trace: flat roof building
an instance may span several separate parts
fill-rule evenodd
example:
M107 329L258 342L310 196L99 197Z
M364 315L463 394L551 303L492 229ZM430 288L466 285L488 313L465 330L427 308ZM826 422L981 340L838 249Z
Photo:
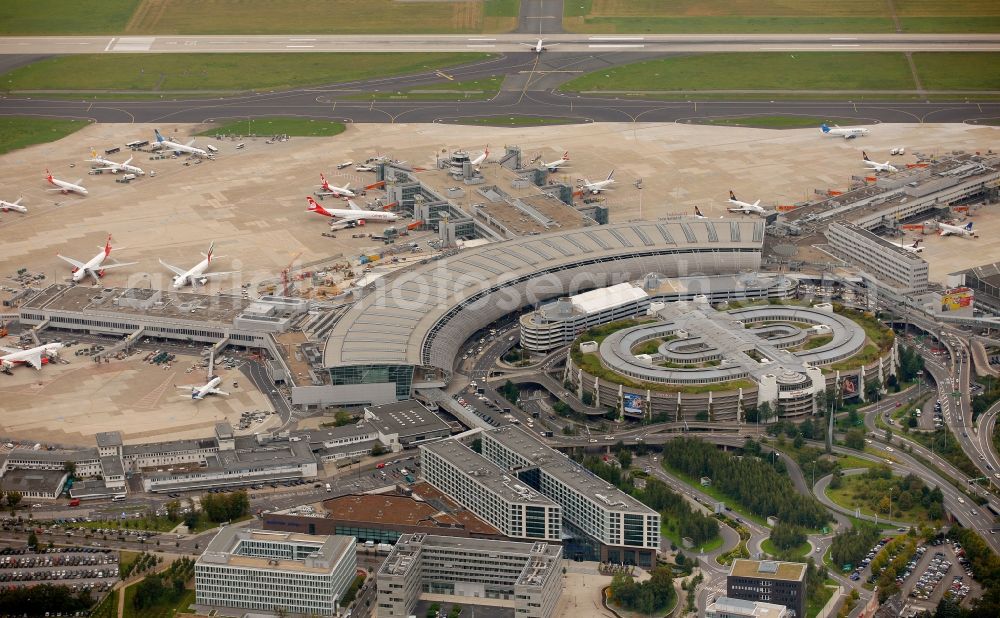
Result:
M806 595L805 580L807 565L803 563L736 559L727 578L727 597L753 602L765 602L784 606L793 612L796 618L803 618L805 614Z
M0 480L0 492L19 492L24 498L43 499L56 499L60 495L68 477L68 473L62 470L30 469L15 469L4 473Z
M929 264L916 253L907 250L857 225L847 222L833 222L827 229L826 235L832 247L847 260L863 268L878 283L899 294L906 294L925 291L928 287Z
M426 481L498 530L507 537L535 539L557 542L561 539L562 514L559 505L522 482L514 475L485 459L457 440L452 439L421 445L421 473Z
M452 430L447 423L416 400L409 399L383 405L366 407L364 411L364 419L376 429L379 439L386 448L394 452L421 442L449 436Z
M791 612L784 606L769 603L748 601L723 596L718 598L707 606L705 618L787 618Z
M357 573L355 538L344 536L318 536L245 529L228 526L222 528L195 563L196 602L202 605L227 607L270 612L281 610L287 613L332 616Z
M657 512L592 473L563 454L549 447L518 426L509 425L481 433L483 457L559 505L562 511L563 522L572 530L585 536L593 546L593 553L585 558L650 567L655 564L656 553L660 548L660 517Z
M561 592L560 547L542 542L530 543L411 534L401 538L377 572L377 614L380 618L405 617L411 615L422 594L448 595L455 604L477 604L477 598L494 607L512 608L516 616L528 618L550 618L553 614Z

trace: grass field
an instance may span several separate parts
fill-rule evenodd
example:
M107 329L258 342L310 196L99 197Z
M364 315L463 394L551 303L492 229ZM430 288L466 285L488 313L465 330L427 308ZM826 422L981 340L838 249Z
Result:
M807 542L792 548L785 553L773 544L772 539L768 538L761 542L761 549L772 556L786 556L792 558L803 558L808 555L811 550L811 545Z
M568 0L564 6L564 28L570 32L606 33L888 33L896 31L888 3L862 0L845 0L835 3L819 0L682 0L667 2L662 0ZM991 0L958 0L950 3L933 0L896 0L893 4L903 30L910 32L1000 32L1000 4Z
M725 53L669 57L615 67L583 75L564 84L560 89L566 91L629 91L633 92L715 90L907 90L916 88L907 62L902 53L861 52L849 54L829 52L806 53Z
M1000 90L1000 73L997 69L1000 64L1000 53L983 52L979 53L917 53L912 56L924 88L931 90Z
M343 123L333 121L288 117L263 117L246 120L235 120L204 131L198 134L204 136L227 135L249 135L270 136L283 134L291 136L320 137L335 136L345 131L346 127Z
M0 35L86 35L122 32L141 0L77 0L71 3L64 0L8 0L0 3Z
M558 117L536 116L487 116L485 117L471 117L458 119L456 123L477 126L515 127L548 126L579 123L577 119Z
M681 537L675 520L663 517L661 513L661 534L672 542L677 548L683 548ZM711 552L718 548L723 544L724 540L721 534L703 544L695 546L691 551L700 552Z
M826 489L826 495L833 501L841 506L850 509L860 508L861 514L874 517L875 512L868 500L862 497L867 492L872 491L873 486L885 486L886 491L879 495L888 496L888 487L895 485L895 479L891 481L874 481L862 474L843 477L841 489ZM895 490L897 500L893 500L892 515L889 519L906 522L920 522L929 521L926 509L916 501L912 508L905 511L900 511L898 503L898 489ZM880 512L879 517L888 517L888 513Z
M109 592L95 608L89 614L91 618L118 618L118 600L119 596L117 588Z
M515 29L518 10L518 0L474 0L426 2L399 2L394 0L205 0L51 0L8 0L0 4L0 35L115 34L145 35L152 34L271 34L336 33L340 34L393 33L405 34L506 32Z
M496 96L503 81L503 76L492 76L484 79L463 81L450 81L422 86L409 90L372 92L346 97L351 99L362 100L486 100Z
M485 59L487 54L471 53L386 54L282 54L162 54L80 55L51 58L15 69L0 76L5 91L136 91L142 93L181 91L207 91L234 92L284 89L299 86L341 83L370 77L413 73Z
M60 120L32 117L5 116L0 118L0 155L5 153L36 144L49 142L58 140L87 126L90 122L82 120Z
M189 606L195 602L195 589L188 589L174 602L167 602L144 608L140 611L135 609L132 601L135 596L137 584L133 584L125 589L124 598L123 618L173 618L179 610L183 613Z
M718 126L745 127L780 129L818 127L822 123L834 124L832 123L848 124L857 120L841 118L833 118L802 116L785 116L781 115L765 116L756 116L706 119L697 123ZM813 344L814 341L820 341L819 337L806 344L805 349L813 349L809 347L811 343L813 348L826 344L821 342Z

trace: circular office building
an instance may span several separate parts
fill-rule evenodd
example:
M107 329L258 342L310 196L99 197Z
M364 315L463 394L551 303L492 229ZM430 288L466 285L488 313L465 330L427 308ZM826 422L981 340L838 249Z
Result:
M833 388L843 398L864 397L865 384L881 383L896 371L896 351L892 331L868 315L827 304L809 306L764 302L744 307L712 306L704 296L694 300L653 305L644 317L605 324L585 331L570 348L564 378L583 400L596 408L617 410L622 417L648 417L660 421L712 422L722 420L744 420L748 411L767 407L781 417L802 417L816 412L818 396Z

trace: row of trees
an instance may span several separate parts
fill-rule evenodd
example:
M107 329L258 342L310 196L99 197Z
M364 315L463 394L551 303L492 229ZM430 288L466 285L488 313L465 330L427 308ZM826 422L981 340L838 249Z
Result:
M777 525L773 527L770 536L771 542L780 550L789 550L799 546L806 542L807 535L802 527L780 521Z
M659 566L653 569L650 579L640 583L634 581L632 577L623 573L617 574L613 577L610 587L610 600L624 609L644 614L652 614L662 610L673 603L675 594L670 568L666 566Z
M174 561L163 573L149 575L136 585L136 591L132 601L133 608L141 613L145 610L160 604L176 602L185 592L186 582L192 578L194 573L194 561L185 557Z
M829 515L814 498L797 494L789 479L763 460L749 457L738 459L733 454L720 451L713 445L695 438L682 438L673 441L670 448L664 450L663 458L665 463L691 477L697 478L706 476L712 479L712 484L724 494L740 503L752 513L761 517L777 516L781 521L810 528L819 528L829 521Z
M1000 615L1000 558L975 531L957 526L953 526L948 535L960 543L971 565L977 581L981 584L983 592L981 597L975 601L971 609L967 610L963 609L961 614L963 618L992 618Z
M865 557L879 539L879 530L872 524L861 522L836 535L831 545L830 555L834 565L849 565L857 566Z
M899 345L899 363L900 361L899 373L900 379L904 382L911 382L916 380L920 371L924 371L924 361L922 356L912 348L904 345Z
M5 587L0 590L0 615L7 616L19 616L27 614L37 616L74 615L78 612L87 611L94 603L88 590L73 592L66 586L43 583L30 586L18 587Z
M864 502L879 513L889 514L891 506L896 512L905 513L920 505L925 509L930 520L940 519L944 516L943 495L939 488L929 488L919 477L912 473L902 478L895 476L887 466L879 465L869 469L856 484L854 497ZM836 475L831 485L835 490L842 481Z
M217 523L236 520L250 513L250 504L246 491L240 491L216 494L204 494L201 498L201 509L210 521Z

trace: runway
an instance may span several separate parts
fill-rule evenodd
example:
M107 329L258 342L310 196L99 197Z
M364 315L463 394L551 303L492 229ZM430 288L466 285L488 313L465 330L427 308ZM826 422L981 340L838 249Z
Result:
M457 82L502 74L507 76L498 95L491 100L459 102L408 100L354 100L359 93L406 90L441 81L440 75L432 72L276 92L210 99L172 100L51 100L13 97L0 99L0 115L31 115L87 119L111 123L200 122L268 116L296 116L364 123L455 123L471 117L496 116L542 116L586 122L697 122L707 118L754 115L800 115L855 119L860 125L884 122L961 122L1000 117L1000 103L867 101L859 100L798 101L663 101L624 97L559 94L555 87L578 74L661 55L653 52L593 52L576 54L546 53L538 57L532 52L501 54L493 59L447 70Z
M535 29L529 29L533 34L429 35L333 35L327 34L305 35L90 36L6 37L0 39L0 54L169 53L224 53L395 52L451 52L474 51L513 53L523 51L536 43ZM914 52L943 51L1000 51L1000 34L800 34L618 35L545 34L546 30L557 28L559 24L543 16L525 15L522 20L539 22L547 48L565 53L612 51L630 51L663 53L696 52L839 51L891 51Z

